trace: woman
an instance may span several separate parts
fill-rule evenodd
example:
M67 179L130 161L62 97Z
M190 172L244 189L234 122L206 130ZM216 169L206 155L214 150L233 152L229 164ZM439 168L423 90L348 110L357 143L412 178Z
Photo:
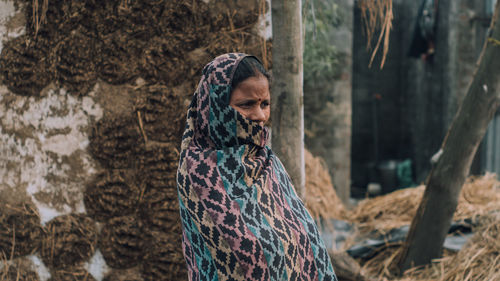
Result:
M268 129L263 126L270 116L269 76L258 60L254 57L238 53L230 53L218 57L204 67L202 77L187 113L187 123L182 142L180 161L177 177L183 233L183 249L191 280L337 280L325 247L314 222L295 192L289 177L280 161L266 144L268 140Z

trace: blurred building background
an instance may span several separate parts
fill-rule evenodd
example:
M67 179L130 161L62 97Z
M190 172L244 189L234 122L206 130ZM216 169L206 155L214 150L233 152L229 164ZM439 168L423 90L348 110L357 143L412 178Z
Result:
M406 159L411 160L411 170L414 183L422 183L431 169L431 157L438 152L450 124L466 92L475 68L475 64L483 46L491 18L495 0L474 1L470 0L435 0L411 1L393 0L394 17L387 60L383 69L379 69L380 57L376 58L371 69L368 65L371 53L366 51L366 39L362 30L360 9L354 9L352 99L352 141L351 176L353 192L361 197L368 182L386 181L392 183L383 178L386 169L397 169L397 164ZM478 152L471 173L481 173L485 171L500 172L500 120L497 114ZM397 187L385 187L386 191Z

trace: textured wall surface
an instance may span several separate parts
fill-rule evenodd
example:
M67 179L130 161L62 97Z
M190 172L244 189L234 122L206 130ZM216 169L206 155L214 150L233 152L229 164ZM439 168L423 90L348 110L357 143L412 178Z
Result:
M89 123L102 117L102 108L93 100L92 95L79 99L73 96L67 95L64 89L47 89L47 93L43 98L23 97L9 93L4 86L0 91L0 137L2 144L0 148L0 155L2 162L0 168L0 185L3 189L7 189L18 192L25 189L40 209L51 209L53 212L42 213L42 224L50 220L53 214L77 211L82 212L84 208L82 198L82 184L96 172L96 163L87 151Z
M260 36L269 37L269 6L260 1L94 1L49 1L45 14L42 1L18 1L0 0L0 143L0 281L5 272L8 281L19 274L22 280L186 280L186 273L181 244L181 234L175 176L177 168L180 138L184 126L185 108L198 82L202 67L215 56L232 50L256 54L270 67L270 43Z

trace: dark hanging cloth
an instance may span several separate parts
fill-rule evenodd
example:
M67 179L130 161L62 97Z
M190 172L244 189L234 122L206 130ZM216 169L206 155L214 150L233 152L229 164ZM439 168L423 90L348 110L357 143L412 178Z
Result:
M438 0L422 0L417 17L414 31L413 33L412 42L410 46L408 55L411 57L415 57L419 58L423 55L427 58L431 58L434 53L434 47L436 26L437 10Z

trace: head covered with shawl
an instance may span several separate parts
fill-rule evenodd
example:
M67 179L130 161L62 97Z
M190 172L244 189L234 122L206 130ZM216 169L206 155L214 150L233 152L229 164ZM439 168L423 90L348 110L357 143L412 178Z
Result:
M183 249L189 273L189 280L336 280L326 249L313 220L296 194L289 178L280 161L266 145L269 136L268 131L261 123L247 119L230 105L233 77L239 63L248 55L237 53L230 53L218 57L204 67L202 77L188 110L186 128L183 136L180 160L177 177L183 233Z

